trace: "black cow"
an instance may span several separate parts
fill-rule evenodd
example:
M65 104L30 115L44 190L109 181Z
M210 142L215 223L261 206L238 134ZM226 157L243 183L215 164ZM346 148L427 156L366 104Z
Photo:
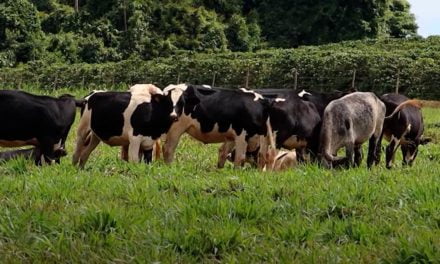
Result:
M250 144L260 143L261 138L267 136L267 123L271 101L263 98L260 94L244 89L235 90L182 84L178 85L171 85L164 89L164 93L171 95L174 107L173 116L178 116L178 121L174 123L167 134L166 142L164 146L164 158L167 163L172 162L175 150L178 144L180 138L183 133L188 133L194 138L204 143L225 143L219 151L218 167L223 167L227 157L232 148L235 146L236 152L234 163L235 166L241 166L245 158L245 154ZM261 147L259 153L265 153L266 147Z
M64 147L66 139L76 114L76 107L83 106L83 101L77 100L73 97L69 95L63 95L58 98L34 95L27 92L4 90L0 92L0 146L5 147L18 147L28 145L35 145L41 152L42 157L35 157L35 164L41 165L43 159L46 163L55 160L58 162L60 157L66 155Z
M172 123L170 116L172 109L172 105L170 97L164 96L161 90L155 86L150 84L143 84L132 86L129 92L107 92L99 91L93 93L86 98L86 103L83 110L77 133L77 142L75 152L73 156L73 165L79 164L80 168L84 166L90 154L97 146L102 141L111 146L123 146L122 158L137 163L142 155L146 162L150 162L152 158L152 150L156 142L162 134L167 132Z
M384 102L386 109L386 114L391 116L386 118L384 122L383 135L390 143L386 149L386 167L391 169L395 153L400 144L403 157L403 165L412 165L418 153L418 146L426 144L431 140L427 138L423 138L424 124L422 114L419 108L413 104L414 101L409 100L406 96L399 94L392 93L383 95L380 99ZM404 103L406 103L405 107L400 106L400 111L395 109Z

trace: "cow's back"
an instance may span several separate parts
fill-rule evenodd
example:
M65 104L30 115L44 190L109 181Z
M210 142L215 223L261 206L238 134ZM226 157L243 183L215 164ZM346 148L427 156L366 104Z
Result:
M248 137L257 134L265 134L265 126L261 126L266 122L268 114L267 110L262 102L265 99L259 99L255 100L255 96L244 92L225 89L203 97L199 104L197 104L190 115L197 120L201 125L201 129L204 134L213 130L215 125L218 125L219 132L225 132L232 127L238 135L244 130L246 130Z
M0 123L2 124L0 127L0 139L5 140L28 140L36 137L43 136L43 134L50 134L54 133L56 129L60 128L61 117L56 99L43 96L37 96L18 91L0 91Z
M345 96L329 103L324 112L323 120L327 123L326 126L330 126L337 130L338 135L343 137L348 136L352 136L356 142L361 143L371 137L371 135L379 129L381 130L385 114L385 106L373 93L365 92L357 92Z

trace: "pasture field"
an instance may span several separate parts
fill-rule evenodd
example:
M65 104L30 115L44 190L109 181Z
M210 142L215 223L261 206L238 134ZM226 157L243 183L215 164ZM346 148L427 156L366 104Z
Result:
M159 161L151 165L126 163L118 159L118 149L101 144L92 154L84 170L79 170L70 164L76 135L76 125L68 137L68 156L63 159L60 165L35 167L32 162L19 159L0 164L0 263L143 263L148 262L181 263L205 262L246 263L276 262L287 263L369 263L376 262L397 263L440 262L440 148L437 143L440 139L440 109L424 108L426 136L433 137L434 143L421 147L414 167L402 168L400 151L393 170L387 170L383 164L370 170L366 169L365 158L361 167L348 170L327 170L314 165L302 165L295 169L279 173L264 173L248 167L234 170L230 164L223 170L216 169L217 145L202 145L185 136L177 150L177 162L168 166ZM79 91L77 96L85 95L88 91Z

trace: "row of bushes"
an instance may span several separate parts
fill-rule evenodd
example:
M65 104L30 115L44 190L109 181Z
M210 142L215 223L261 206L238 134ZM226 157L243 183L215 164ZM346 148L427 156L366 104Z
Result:
M321 46L292 49L283 49L267 50L255 53L220 53L216 54L196 53L186 53L167 58L162 58L146 61L135 59L114 63L97 64L45 65L36 62L17 68L3 68L0 77L3 87L18 88L24 84L32 84L41 88L54 89L61 87L81 87L106 86L109 90L120 84L153 83L163 87L176 81L234 87L245 86L247 81L250 88L272 88L293 87L295 83L295 69L298 74L296 87L323 91L348 89L352 86L353 71L356 70L355 85L358 90L382 93L394 91L398 82L399 91L413 97L428 99L440 99L440 91L437 86L440 82L440 38L433 38L426 40L393 40L378 42L359 41Z

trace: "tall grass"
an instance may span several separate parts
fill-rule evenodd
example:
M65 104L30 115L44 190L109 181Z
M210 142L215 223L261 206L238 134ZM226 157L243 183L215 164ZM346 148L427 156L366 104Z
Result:
M345 170L326 170L313 165L306 165L281 173L263 173L249 167L234 170L230 164L223 170L215 169L217 145L202 145L185 136L177 150L177 161L169 166L159 162L150 165L126 163L118 159L118 149L99 144L83 171L71 166L70 155L54 166L35 167L32 161L18 159L0 165L0 262L10 263L25 262L121 263L132 262L249 262L359 262L421 263L438 262L440 258L440 147L435 143L422 147L414 167L402 167L400 154L393 170L386 170L383 164L367 171L365 161L360 168ZM439 109L425 109L426 134L438 139L440 134L438 124ZM73 153L75 126L68 137L68 152ZM84 95L88 91L80 91L78 95Z

